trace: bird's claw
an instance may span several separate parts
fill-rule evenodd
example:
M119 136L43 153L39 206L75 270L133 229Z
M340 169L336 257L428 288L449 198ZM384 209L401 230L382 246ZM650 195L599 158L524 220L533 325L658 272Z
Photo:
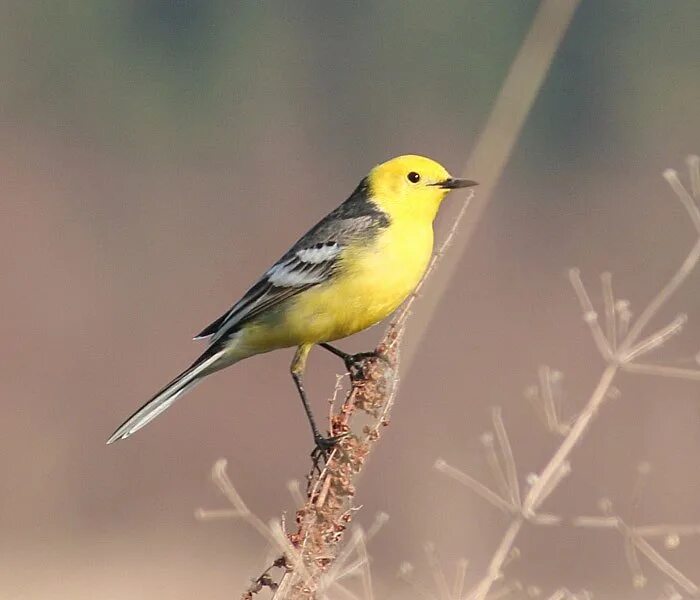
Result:
M345 432L334 436L324 437L320 435L314 436L315 447L311 455L314 460L318 460L322 457L325 461L329 458L330 454L340 441L349 435L349 432Z
M383 360L388 366L389 362L386 356L376 351L370 351L347 355L344 359L345 365L352 381L364 378L366 375L365 368L368 360L373 359Z

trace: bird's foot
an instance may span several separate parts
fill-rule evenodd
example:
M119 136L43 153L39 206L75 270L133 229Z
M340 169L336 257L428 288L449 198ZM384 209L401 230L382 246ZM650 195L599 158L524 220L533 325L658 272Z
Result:
M368 362L373 359L377 359L389 364L389 362L386 356L376 351L372 351L370 352L364 352L353 354L347 354L343 359L351 380L354 381L365 378L367 374L366 369Z
M366 369L368 361L373 360L381 360L390 366L389 360L385 354L375 351L352 354L347 353L327 343L319 343L320 346L337 356L343 361L352 381L359 380L367 376Z
M314 436L315 447L311 454L312 459L317 463L322 458L326 463L331 453L340 441L349 435L349 431L338 435L326 437L319 435Z

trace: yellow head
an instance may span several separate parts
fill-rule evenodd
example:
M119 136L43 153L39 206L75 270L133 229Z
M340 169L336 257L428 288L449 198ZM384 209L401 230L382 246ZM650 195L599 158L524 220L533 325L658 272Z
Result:
M394 218L406 218L426 220L430 222L434 219L444 197L453 189L478 185L474 181L452 178L446 169L438 163L426 157L415 155L404 155L392 159L373 168L368 176L369 196L380 208Z

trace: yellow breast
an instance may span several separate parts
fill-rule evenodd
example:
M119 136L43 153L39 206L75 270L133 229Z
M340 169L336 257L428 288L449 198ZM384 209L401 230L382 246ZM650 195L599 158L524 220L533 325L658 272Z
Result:
M433 233L431 224L393 223L368 246L360 246L348 249L342 259L338 273L329 282L310 289L299 295L291 305L286 317L289 332L300 341L294 343L313 343L338 339L355 333L371 326L384 319L396 309L415 288L424 273L431 256L433 245Z
M362 244L345 250L335 275L326 282L308 289L243 328L230 347L232 359L236 360L279 348L330 341L352 335L377 323L392 313L415 288L426 270L433 249L433 231L430 223L416 223L409 220L406 224L394 222L377 236L369 245Z

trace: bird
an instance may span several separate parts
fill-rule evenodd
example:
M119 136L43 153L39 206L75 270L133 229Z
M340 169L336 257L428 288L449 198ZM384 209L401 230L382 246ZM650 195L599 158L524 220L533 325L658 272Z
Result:
M363 330L383 320L396 310L417 286L426 271L433 252L434 239L433 224L443 199L453 190L478 185L475 181L452 177L442 165L424 156L403 154L376 166L360 182L350 196L294 243L230 309L195 336L194 340L208 340L208 346L196 360L128 418L107 440L108 444L127 438L151 422L205 377L246 358L281 348L296 347L290 371L313 434L315 448L325 451L337 443L337 437L323 437L315 421L303 384L303 375L309 353L315 344L340 357L349 368L365 353L354 355L345 352L329 343Z

